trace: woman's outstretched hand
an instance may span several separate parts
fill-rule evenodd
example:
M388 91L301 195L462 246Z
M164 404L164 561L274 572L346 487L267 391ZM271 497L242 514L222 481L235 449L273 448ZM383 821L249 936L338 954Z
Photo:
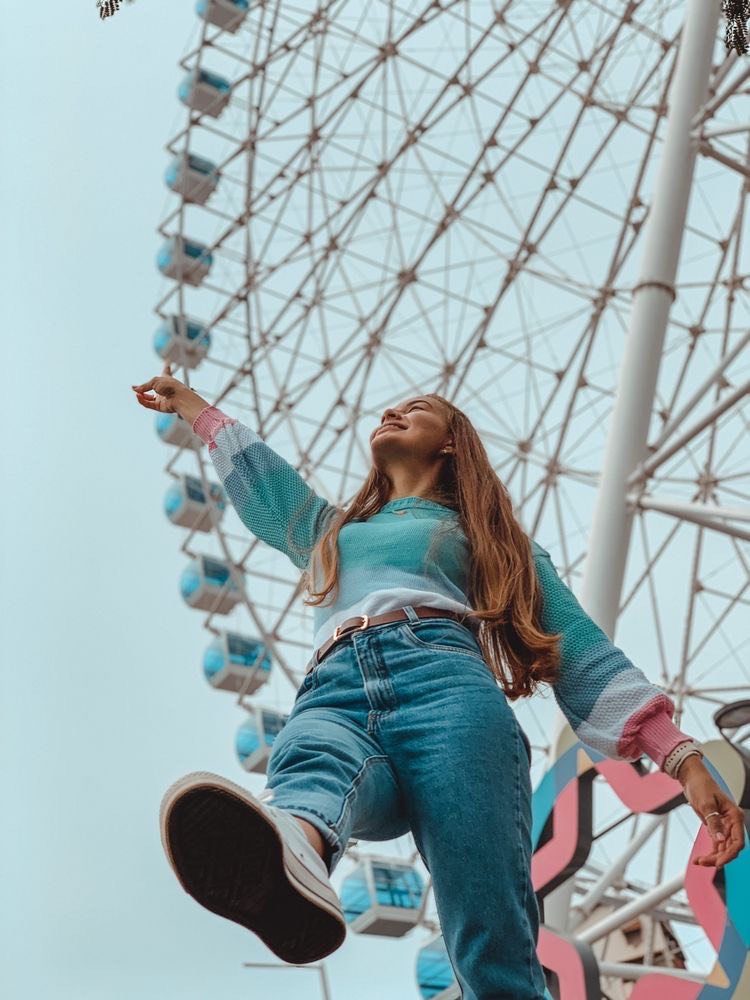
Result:
M713 840L713 851L694 859L694 864L719 868L735 858L744 847L745 833L743 811L731 797L719 786L701 760L694 755L685 759L678 772L685 798L707 828Z
M170 362L165 362L162 375L153 378L146 382L139 385L133 385L132 389L136 392L137 401L144 407L162 412L170 413L177 412L175 404L176 394L180 391L184 391L188 388L180 381L171 375L171 366ZM150 395L148 391L152 392L156 395Z

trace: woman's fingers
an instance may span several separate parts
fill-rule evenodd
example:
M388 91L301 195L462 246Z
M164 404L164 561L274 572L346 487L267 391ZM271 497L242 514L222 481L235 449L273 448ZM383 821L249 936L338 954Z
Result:
M733 806L728 821L728 831L727 846L734 852L732 856L736 856L745 846L745 833L744 816L743 812L739 806Z
M724 821L724 815L726 811L726 805L716 794L709 799L702 801L698 808L699 815L703 816L705 824L716 846L723 846L726 836Z
M713 840L713 851L694 859L695 864L720 867L737 857L744 846L745 841L744 820L742 811L734 802L723 796L717 796L716 804L721 812L720 816L710 817L707 825Z
M156 376L146 382L130 386L136 394L137 401L146 408L161 412L172 413L176 412L171 399L181 384L171 376L171 366L170 362L165 362L162 375Z
M712 854L700 856L694 859L693 864L701 866L716 866L717 857L716 852Z
M135 392L142 392L153 389L155 392L155 383L166 376L172 379L171 369L171 365L169 362L165 362L164 368L162 374L154 377L143 383L130 386Z
M137 400L142 406L160 412L170 412L170 409L165 410L164 405L164 400L153 395L147 395L143 393L138 393Z
M736 856L731 852L721 848L710 853L699 857L695 859L695 863L704 866L721 867Z
M732 799L723 794L717 796L717 807L722 814L718 817L711 817L721 821L720 832L724 835L724 839L714 837L714 839L721 862L725 863L737 856L744 845L744 816L742 810ZM717 831L711 831L713 836Z
M737 857L745 844L744 814L733 798L726 793L708 773L696 768L689 776L684 786L685 795L690 805L704 824L712 840L712 848L708 853L694 859L695 864L720 867Z

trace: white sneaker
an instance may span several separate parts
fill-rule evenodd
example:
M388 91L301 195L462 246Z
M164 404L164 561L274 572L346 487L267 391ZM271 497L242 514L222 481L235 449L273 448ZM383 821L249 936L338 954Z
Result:
M342 945L347 930L343 912L324 863L290 814L261 802L246 789L221 776L207 772L193 772L173 783L162 798L160 817L162 843L170 863L185 891L208 909L253 931L280 959L293 964L305 964L325 957Z

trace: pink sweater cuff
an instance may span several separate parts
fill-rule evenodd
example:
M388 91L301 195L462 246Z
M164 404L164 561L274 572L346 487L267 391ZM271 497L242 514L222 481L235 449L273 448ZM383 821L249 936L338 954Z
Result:
M679 744L693 738L682 731L673 723L669 713L666 709L645 720L639 728L635 739L640 749L661 767L667 755Z
M236 422L234 418L230 417L218 408L212 405L208 405L202 409L193 422L192 429L206 444L211 445L216 434L220 428L228 424Z

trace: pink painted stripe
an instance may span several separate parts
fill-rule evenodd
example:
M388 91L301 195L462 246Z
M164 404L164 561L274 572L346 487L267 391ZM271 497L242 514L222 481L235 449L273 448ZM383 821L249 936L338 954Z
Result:
M731 922L724 900L719 892L715 881L718 870L712 866L702 866L694 864L695 859L713 851L713 841L707 827L700 825L692 848L685 873L684 887L693 912L714 948L719 951L729 922ZM733 993L737 998L740 993Z
M591 1000L593 994L587 989L586 974L586 961L596 963L592 953L589 959L590 947L582 944L580 951L574 939L556 933L542 924L539 929L537 949L537 956L546 968L553 970L558 980L561 994L566 997L575 997L581 1000Z
M531 874L533 887L537 891L548 884L574 857L580 833L579 810L579 782L572 779L555 799L552 816L553 836L544 845L536 850L532 857Z
M664 693L660 693L636 712L627 720L617 747L618 754L629 758L639 751L647 755L661 767L666 757L676 745L692 738L683 732L671 721L675 703Z
M223 426L236 423L236 419L229 416L212 404L203 408L196 417L192 425L193 430L210 448L214 447L214 439L216 434Z
M628 762L605 759L596 762L595 767L624 805L634 813L655 812L681 795L679 782L660 770L656 770L641 776Z

